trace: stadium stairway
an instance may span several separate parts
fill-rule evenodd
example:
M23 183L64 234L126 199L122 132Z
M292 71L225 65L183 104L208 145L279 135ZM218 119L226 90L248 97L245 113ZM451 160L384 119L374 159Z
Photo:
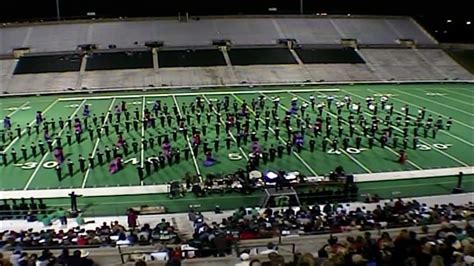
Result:
M178 217L173 217L172 219L174 222L176 228L178 229L181 239L186 240L191 239L193 238L193 234L194 232L193 227L191 223L186 216L176 216Z

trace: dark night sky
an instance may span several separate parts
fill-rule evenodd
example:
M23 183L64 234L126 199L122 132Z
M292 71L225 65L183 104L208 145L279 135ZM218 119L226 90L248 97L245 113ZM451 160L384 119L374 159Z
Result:
M474 43L474 15L467 1L443 1L435 0L427 2L414 0L410 1L403 0L395 1L381 0L377 1L369 0L352 1L348 0L303 0L305 14L312 14L324 12L330 14L348 14L401 15L409 15L414 17L434 35L441 42L467 42ZM87 12L95 12L98 17L116 17L121 16L126 17L149 16L176 16L178 12L188 12L193 16L237 14L299 14L299 0L223 0L219 1L201 0L174 0L170 1L158 0L135 0L131 1L117 0L81 0L77 1L67 0L59 0L62 18L85 17ZM27 8L1 8L0 13L0 21L10 21L39 19L50 20L56 17L56 0L17 0L13 2L15 6L22 6ZM267 10L271 7L276 7L278 11L273 13ZM472 21L472 25L466 25L466 21ZM447 24L448 19L453 21Z

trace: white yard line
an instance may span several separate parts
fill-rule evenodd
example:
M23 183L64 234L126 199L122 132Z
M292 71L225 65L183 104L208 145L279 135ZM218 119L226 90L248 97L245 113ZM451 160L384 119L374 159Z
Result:
M145 116L146 100L146 96L142 96L142 108L141 121L142 119L141 128L141 152L140 167L143 168L144 166L144 157L145 159L144 152L145 154L144 148L145 130ZM142 179L141 181L141 186L145 185L144 184L144 182Z
M59 100L59 98L49 104L42 112L43 115L51 109ZM19 139L19 137L17 135L12 141L4 150L4 152L7 152ZM28 125L28 126L32 126L35 123L36 119L35 117ZM27 128L26 128L21 131L21 135L22 135L26 132Z
M311 166L307 164L299 154L294 151L291 151L313 175L317 177L318 175ZM232 95L233 97L241 103L243 103L242 99L241 99L237 96L233 94ZM255 112L251 109L247 107L248 110L256 117L256 116ZM286 141L280 136L279 135L279 139L286 145ZM275 132L272 127L269 127L269 129L274 135L275 133ZM262 122L264 122L265 121L261 118L258 119Z
M298 95L290 91L287 93L289 93L299 98L308 103L310 103L311 102ZM407 162L416 168L420 170L423 170L423 168L422 168L416 164L409 160L407 160ZM398 156L399 154L396 152L391 148L387 146L386 145L386 149L390 151L392 153ZM327 112L327 113L336 118L337 118L337 116L331 112ZM355 128L359 133L363 133L362 132L359 128L355 127ZM349 125L348 121L342 120L344 124Z
M197 160L194 153L191 143L189 140L189 138L186 134L185 139L190 150L191 155L193 160L196 171L202 183L202 179L200 169L198 165ZM180 117L184 117L182 115L181 109L178 103L175 95L172 95L173 99L178 111Z
M440 130L440 132L458 140L464 143L473 147L474 147L474 144L470 142L469 141L456 136L445 130ZM401 100L397 98L394 97L390 99L393 99L399 101L406 104L410 105L410 104L410 103L403 100ZM376 92L368 88L369 92L370 91L374 93ZM409 115L410 117L415 119L416 121L416 117ZM421 107L414 104L411 104L419 108L421 108ZM400 113L399 111L395 111L395 112ZM430 112L434 112L430 110ZM453 121L455 121L454 118ZM426 110L428 110L427 108Z
M469 91L472 93L470 94L466 94L458 92L459 91L445 89L443 88L436 88L436 89L445 91L445 92L453 94L456 94L460 96L466 97L473 98L474 101L474 91Z
M240 147L239 148L239 149L243 156L247 161L249 160L248 156L244 150ZM232 132L229 131L229 134L231 138L232 138L235 143L237 143L237 141L232 133ZM209 105L210 102L206 96L204 95L206 94L201 94L201 95L206 101ZM221 117L220 119L220 123L225 127L225 123ZM215 114L219 114L218 113L214 106L213 109L213 110Z
M149 97L161 97L178 96L176 97L183 96L196 96L204 94L207 95L225 95L230 93L237 94L254 94L256 90L251 89L243 91L224 91L226 90L215 92L211 91L207 92L200 91L195 93L176 93L148 94L145 96ZM297 91L306 92L322 91L331 92L337 92L341 90L336 88L332 89L316 89L301 89ZM143 97L143 94L133 94L129 95L119 95L114 97L119 99L124 98L138 98ZM90 100L110 99L111 96L92 96L90 97L86 97L89 101ZM264 90L259 92L267 93L271 93L286 92L289 90L288 89L280 90ZM78 100L84 99L85 97L71 97L73 98L64 98L60 99L61 101Z
M403 94L409 95L409 96L413 97L426 101L451 109L458 112L463 113L470 116L474 116L474 114L471 112L467 112L458 108L447 105L440 102L436 102L432 100L425 98L419 96L414 94L408 93L398 89L392 89L399 92ZM369 88L368 90L370 90Z
M108 123L111 112L116 99L114 98L113 98L110 105L109 106L108 111L106 115L106 118L103 123L100 132L102 133L104 130L104 126ZM84 179L81 188L85 188L91 169L91 165L89 164L84 176ZM99 144L100 140L98 137L92 151L92 157L95 157Z
M439 131L443 134L445 134L453 138L458 140L459 141L472 147L474 147L474 144L466 140L465 140L462 138L456 136L447 131L443 130Z
M437 149L432 149L455 161L464 166L468 166L470 165L466 163L445 152L441 150ZM366 99L356 94L350 92L346 90L343 90L345 93L353 95L364 100ZM400 128L393 126L393 128L400 132L404 132ZM419 139L420 142L426 145L431 145L421 139ZM372 115L371 113L365 112L367 114Z
M11 117L19 111L24 107L30 103L28 100L27 102L26 102L13 111L7 115L7 116Z
M33 180L37 173L41 168L43 164L50 152L49 153L49 149L42 158L36 167L33 173L30 177L27 183L24 188L26 191ZM73 118L85 103L88 100L84 99L81 103L76 109L71 116ZM58 132L58 136L61 136L65 129L65 127ZM55 139L52 144L54 146L56 142L56 139Z
M440 97L444 98L461 103L467 105L469 105L471 109L473 106L474 102L467 102L451 97L444 95L444 93L435 92L438 93L440 93L432 96L433 97ZM433 88L432 90L428 89L419 89L422 91L428 94L433 92ZM449 92L450 91L447 91L447 95ZM430 95L426 95L427 97ZM469 96L465 96L463 97L467 97ZM436 90L435 88L434 90Z

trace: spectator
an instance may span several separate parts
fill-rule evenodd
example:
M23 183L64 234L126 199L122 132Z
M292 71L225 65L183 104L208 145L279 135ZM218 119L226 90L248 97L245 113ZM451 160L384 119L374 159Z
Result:
M351 259L353 264L356 265L366 265L367 263L367 259L366 259L360 254L354 254Z
M464 262L468 265L474 265L474 243L473 243L469 245L465 248Z
M116 242L117 245L129 245L131 244L129 240L127 238L126 234L123 232L121 232L118 236L118 240Z
M196 215L194 209L190 209L188 212L188 220L192 222L194 222L196 219Z
M42 254L38 259L39 264L38 262L37 265L39 266L51 266L55 265L56 261L56 259L53 255L48 249L44 249L42 252Z
M297 262L297 266L315 266L316 263L314 258L312 254L310 253L306 253L304 254L298 258Z
M18 261L21 256L21 251L17 249L17 250L14 251L10 257L10 261L12 265L16 266L18 265Z
M94 265L94 263L91 259L87 258L89 254L89 253L83 250L75 250L72 257L70 260L69 266L90 266Z
M379 249L389 248L393 248L394 245L392 240L390 236L387 232L383 232L377 244Z
M67 218L66 211L63 210L65 209L59 208L59 210L57 212L57 218L58 216L62 226L67 226Z
M249 266L260 266L262 265L260 261L261 260L255 259L254 259L250 261Z
M444 258L439 255L435 255L435 257L434 255L431 261L430 266L444 266L445 264L443 259Z
M225 255L228 251L229 248L227 244L228 244L224 235L223 232L217 232L217 235L213 238L212 243L216 250L216 256L225 256Z
M132 229L135 229L133 228L137 227L137 218L138 218L137 214L132 208L128 209L127 216L128 227Z
M273 266L285 266L284 257L275 252L272 252L268 254L268 257L270 261L270 265Z
M79 225L77 226L81 226L85 224L85 222L84 218L83 218L81 213L79 213L76 218L76 220L75 218L77 224Z
M147 265L145 261L141 260L138 260L135 264L135 266L146 266Z
M1 252L0 255L0 265L3 266L12 266L12 264L8 259L4 258L3 254Z
M150 233L151 231L148 224L145 224L145 226L141 228L141 229L137 236L138 238L138 245L149 245L150 243Z
M79 246L83 246L88 245L88 243L87 234L85 232L81 232L81 234L80 232L77 238L77 245Z
M121 225L120 225L118 221L115 221L112 225L111 230L113 235L114 234L118 234L125 231L125 228Z
M75 218L77 224L79 225L77 226L81 226L86 224L95 223L95 221L93 220L85 221L82 215L82 213L78 213L80 214L77 214L76 220Z
M109 234L111 230L111 227L109 225L108 226L106 222L103 222L102 226L100 228L101 232L107 234Z
M25 219L28 222L33 222L37 221L37 219L36 215L33 214L33 212L29 211L26 216Z
M35 266L37 265L38 257L36 253L33 253L29 258L28 262L28 266Z
M18 260L18 266L28 266L28 254L25 252L23 252Z
M128 238L127 236L127 240L128 240L130 245L133 245L137 243L138 242L138 238L134 231L132 231L129 234Z
M250 264L250 255L247 253L242 253L240 256L240 260L242 261L234 265L237 266L249 266Z
M180 259L174 257L172 258L171 259L167 261L166 266L181 266L181 262Z
M331 236L328 240L328 244L322 247L318 252L320 258L329 257L336 255L337 254L343 254L347 251L346 250L345 246L339 243L338 242L338 238L336 237Z
M162 231L165 230L166 226L167 226L166 221L166 219L162 218L160 223L156 225L155 230L157 229Z
M67 248L63 248L61 255L59 256L57 260L59 265L68 265L70 259L69 250Z

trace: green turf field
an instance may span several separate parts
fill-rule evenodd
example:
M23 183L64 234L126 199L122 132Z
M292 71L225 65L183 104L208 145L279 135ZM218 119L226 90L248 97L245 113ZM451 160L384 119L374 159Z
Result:
M337 151L330 150L330 144L324 153L322 149L322 136L316 137L316 149L312 153L308 147L308 141L313 135L311 129L305 129L305 143L302 151L292 150L288 156L285 148L283 156L265 164L260 161L259 170L275 170L298 171L306 175L324 175L341 165L348 173L361 174L470 166L474 166L474 84L417 84L413 85L353 85L309 87L235 88L189 90L174 90L172 95L166 91L109 93L99 94L15 97L0 98L0 117L11 116L13 129L5 133L5 141L1 146L9 159L7 165L1 164L0 190L28 190L58 188L79 188L158 185L174 180L182 180L185 174L198 175L205 179L208 174L228 174L246 166L246 159L251 151L250 142L237 148L235 141L236 134L235 127L231 131L232 144L230 150L226 148L224 123L225 115L221 109L222 121L216 119L216 109L208 110L208 102L223 101L225 96L230 97L230 111L234 102L240 107L243 101L250 104L253 98L264 95L265 107L272 107L272 98L278 96L281 101L276 115L282 120L293 98L298 98L299 105L309 101L310 95L316 96L316 102L325 102L328 95L333 95L337 101L342 101L345 95L351 96L353 102L361 102L362 114L370 121L371 113L365 106L365 96L372 96L378 101L381 95L387 95L394 106L392 121L401 114L403 106L408 105L413 122L420 107L425 107L427 116L431 114L435 122L440 114L445 124L448 117L452 117L453 124L450 130L440 130L434 139L430 131L426 139L421 129L417 150L412 148L413 125L409 126L407 155L409 162L402 165L396 161L398 152L402 147L401 126L394 126L394 134L399 136L398 146L394 148L390 140L387 147L382 148L378 140L382 133L383 124L376 133L374 148L369 148L367 138L363 137L361 149L355 149L354 138L350 139L350 150L343 150L341 137ZM181 152L181 162L165 166L145 176L142 182L138 177L136 165L141 164L148 158L156 156L161 152L161 147L156 142L154 148L140 146L136 153L129 147L129 154L124 156L124 170L112 175L108 171L108 163L79 171L78 156L82 155L87 159L89 154L97 156L98 152L115 145L118 137L114 129L115 115L110 126L110 134L106 137L103 131L100 140L96 135L96 129L102 126L101 120L95 127L90 118L88 123L94 130L94 138L90 139L86 129L82 136L81 144L77 143L73 134L71 146L66 144L67 127L50 129L51 135L60 136L66 157L74 161L74 174L69 176L65 166L62 172L64 178L59 182L55 170L47 167L55 164L51 152L32 156L30 148L31 143L36 145L43 136L42 131L38 135L33 129L30 137L26 132L26 124L34 125L34 116L37 111L42 111L46 121L64 119L76 116L82 119L83 105L89 105L93 114L114 113L113 107L122 101L126 102L132 120L136 109L141 119L145 108L152 109L153 103L158 100L167 105L174 119L173 106L177 105L179 114L190 113L189 105L199 95L204 101L205 110L199 124L194 114L191 115L191 123L201 130L203 124L207 124L207 134L201 138L209 143L209 148L214 149L214 140L219 139L219 150L212 153L219 162L211 167L204 166L205 155L201 148L197 154L191 154L188 160L184 159L183 150L190 145L190 131L187 138L178 132L176 141L171 142L173 149L179 148ZM288 138L284 124L280 123L280 139L274 138L275 123L270 124L268 141L263 140L264 119L263 110L258 109L249 111L251 129L255 130L261 145L267 149L272 145L285 144ZM125 131L125 119L122 115L119 127L128 143L167 134L172 138L172 131L177 125L175 118L170 125L161 126L158 118L156 128L144 128L141 122L137 130ZM332 140L338 135L336 123L337 113L334 103L332 109L324 108L322 118L331 117L334 128L328 139ZM349 111L343 107L342 115L343 137L349 135L347 119ZM307 108L306 113L312 123L318 116L318 111ZM261 111L259 130L255 129L255 114ZM228 153L238 153L242 160L228 160ZM22 158L21 145L27 146L27 161ZM13 163L10 156L13 149L17 152L18 161ZM384 119L387 113L379 107L377 117ZM17 137L15 128L19 125L22 130L21 138ZM362 135L362 127L358 124L354 135ZM290 120L292 128L298 128L294 117ZM220 134L216 135L215 123L220 123ZM212 112L211 122L207 123L206 114ZM415 181L430 183L429 178ZM411 181L404 181L407 187Z

